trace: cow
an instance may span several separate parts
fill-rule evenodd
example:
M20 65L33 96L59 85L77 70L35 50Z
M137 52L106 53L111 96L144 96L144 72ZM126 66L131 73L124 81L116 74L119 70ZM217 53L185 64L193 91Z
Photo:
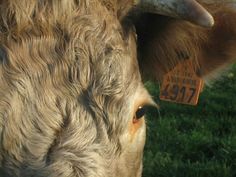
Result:
M236 18L235 1L184 0L38 0L5 0L0 2L0 134L0 177L7 177L140 177L142 173L142 159L146 133L145 122L145 106L157 106L145 88L143 82L149 79L160 82L164 75L186 57L193 62L199 77L208 79L229 67L236 59Z

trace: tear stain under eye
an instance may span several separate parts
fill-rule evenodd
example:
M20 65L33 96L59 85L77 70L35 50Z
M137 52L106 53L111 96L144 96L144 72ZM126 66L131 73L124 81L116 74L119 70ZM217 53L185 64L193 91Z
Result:
M144 118L139 119L136 123L133 123L133 121L130 122L129 127L130 141L130 142L134 142L133 141L137 132L143 125L145 121Z

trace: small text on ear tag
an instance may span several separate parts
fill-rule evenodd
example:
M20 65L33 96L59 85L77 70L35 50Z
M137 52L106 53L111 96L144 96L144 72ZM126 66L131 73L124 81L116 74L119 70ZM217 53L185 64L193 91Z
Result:
M172 70L166 74L164 76L161 86L160 94L160 98L161 100L173 102L183 104L193 105L197 105L200 93L202 90L204 82L203 81L196 73L193 66L192 62L189 58L188 60L185 60L179 64Z

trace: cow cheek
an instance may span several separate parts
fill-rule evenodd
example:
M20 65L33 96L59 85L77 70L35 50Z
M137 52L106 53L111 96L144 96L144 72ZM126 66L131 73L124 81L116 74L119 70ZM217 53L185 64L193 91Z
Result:
M143 152L146 136L146 127L144 118L137 123L133 124L133 122L129 124L128 132L124 137L123 135L122 139L121 143L123 148L122 149L122 153L119 160L118 165L119 163L117 170L118 176L126 177L141 177L142 171L142 164Z

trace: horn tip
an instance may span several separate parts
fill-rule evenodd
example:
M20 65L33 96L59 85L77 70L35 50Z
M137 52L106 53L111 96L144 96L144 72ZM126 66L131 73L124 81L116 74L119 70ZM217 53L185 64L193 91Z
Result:
M214 26L215 22L213 16L209 14L205 19L200 20L199 25L201 25L201 26L209 28Z
M200 26L208 28L210 28L214 26L215 22L213 17L209 12L205 11L204 13L200 13L194 14L194 15L187 18L187 20L188 20L197 25Z

